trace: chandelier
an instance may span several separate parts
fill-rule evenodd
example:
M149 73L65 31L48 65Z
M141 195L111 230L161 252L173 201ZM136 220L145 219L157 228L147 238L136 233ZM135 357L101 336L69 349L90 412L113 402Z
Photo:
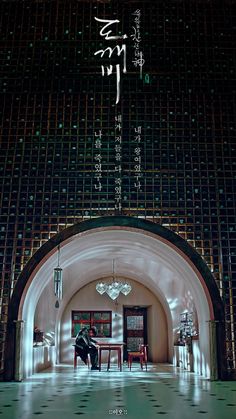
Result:
M118 280L115 278L114 265L114 261L113 259L112 268L112 282L101 281L96 284L96 289L98 293L102 295L102 294L107 293L107 294L112 300L116 300L118 297L120 293L121 293L126 296L129 294L132 289L131 285L129 283Z

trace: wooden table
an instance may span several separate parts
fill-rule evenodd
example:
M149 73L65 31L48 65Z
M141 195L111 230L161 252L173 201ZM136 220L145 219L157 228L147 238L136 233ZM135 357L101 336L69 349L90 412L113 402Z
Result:
M118 359L118 367L122 372L122 350L125 343L123 342L117 342L112 343L104 342L97 342L98 350L99 369L101 372L101 365L102 351L108 351L108 357L107 370L108 372L110 368L111 352L112 351L117 351Z

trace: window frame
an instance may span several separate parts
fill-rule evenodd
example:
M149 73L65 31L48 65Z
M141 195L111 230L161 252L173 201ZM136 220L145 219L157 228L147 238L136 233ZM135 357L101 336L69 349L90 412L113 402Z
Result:
M72 310L71 313L71 338L75 338L77 333L75 331L74 325L79 323L85 327L91 327L98 324L109 324L110 326L110 334L108 335L103 335L98 333L96 337L103 338L112 338L112 311L110 310ZM89 320L85 320L81 319L79 320L75 320L75 314L79 314L84 313L89 313ZM106 320L98 320L94 318L97 313L108 314L110 319Z

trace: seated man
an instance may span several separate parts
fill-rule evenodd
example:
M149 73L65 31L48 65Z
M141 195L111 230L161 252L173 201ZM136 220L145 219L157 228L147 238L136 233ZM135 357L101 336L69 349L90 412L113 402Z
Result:
M75 344L75 348L76 352L80 357L85 364L87 365L87 360L88 354L90 354L91 364L92 364L91 369L92 370L99 370L98 365L97 367L98 359L98 351L96 346L96 342L92 337L96 335L96 329L93 327L88 330L85 326L78 334L76 337Z

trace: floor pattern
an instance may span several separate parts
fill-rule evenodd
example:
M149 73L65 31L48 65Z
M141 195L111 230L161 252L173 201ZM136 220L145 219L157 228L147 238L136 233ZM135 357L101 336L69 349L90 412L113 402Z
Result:
M80 416L85 419L101 419L121 417L132 419L146 419L162 417L169 419L233 419L236 415L236 381L227 382L217 381L212 382L194 374L180 370L168 365L148 365L148 372L140 370L138 363L133 367L131 373L125 365L122 372L118 371L115 365L108 373L104 367L101 372L88 370L86 366L80 366L74 371L73 367L64 365L35 374L30 378L20 383L13 382L0 383L0 419L32 419L38 417L45 419L71 419Z

